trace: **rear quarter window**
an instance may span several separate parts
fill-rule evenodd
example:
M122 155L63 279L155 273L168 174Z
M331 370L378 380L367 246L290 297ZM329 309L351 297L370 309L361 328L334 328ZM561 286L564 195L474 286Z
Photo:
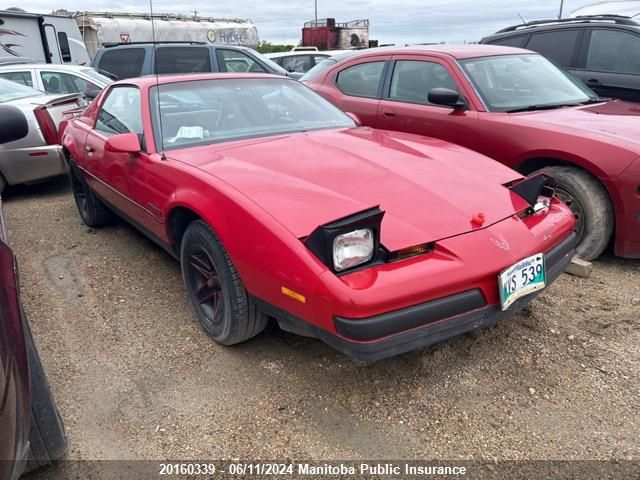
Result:
M511 36L504 38L499 38L487 41L482 43L485 43L495 45L506 46L520 48L524 46L525 42L529 35L519 35L517 36Z
M107 49L100 58L97 68L105 71L115 76L119 79L137 77L141 75L146 52L144 48L117 48L115 49Z

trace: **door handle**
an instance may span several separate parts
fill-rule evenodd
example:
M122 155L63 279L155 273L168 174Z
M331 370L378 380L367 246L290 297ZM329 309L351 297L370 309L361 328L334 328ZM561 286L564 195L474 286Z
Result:
M383 111L383 115L388 118L392 118L396 116L395 112L389 111Z
M597 85L601 83L596 79L589 79L588 81L587 79L587 84L592 85Z
M87 147L89 146L85 147L86 152L90 157L94 153L94 149L91 147Z

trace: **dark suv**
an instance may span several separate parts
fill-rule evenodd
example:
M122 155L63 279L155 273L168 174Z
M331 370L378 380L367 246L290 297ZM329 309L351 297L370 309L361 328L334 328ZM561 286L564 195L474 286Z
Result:
M225 72L234 73L266 73L287 76L286 70L261 54L249 48L237 46L226 46L195 42L149 42L147 43L129 43L105 44L96 54L91 65L96 69L107 72L119 79L132 78L152 74L197 73Z
M628 17L613 15L584 16L559 20L549 20L535 21L506 28L493 35L483 38L480 43L526 48L541 53L583 80L586 84L601 96L640 102L640 24Z

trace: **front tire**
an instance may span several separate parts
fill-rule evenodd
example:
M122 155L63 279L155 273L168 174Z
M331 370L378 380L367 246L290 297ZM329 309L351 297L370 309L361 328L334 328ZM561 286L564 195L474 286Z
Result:
M73 194L80 215L84 223L88 226L94 228L104 226L112 221L113 215L106 205L92 192L82 177L71 157L69 163L70 181Z
M214 232L203 221L199 220L190 224L182 238L181 247L181 261L182 273L189 299L203 328L217 342L224 345L233 345L249 339L257 335L265 328L268 319L249 298L242 282L228 254Z
M576 255L585 260L590 261L600 256L607 246L613 233L614 225L614 212L608 194L600 182L590 174L575 167L555 166L542 168L533 174L545 172L556 180L556 196L572 210L576 219L576 231L578 235L578 245L576 249Z

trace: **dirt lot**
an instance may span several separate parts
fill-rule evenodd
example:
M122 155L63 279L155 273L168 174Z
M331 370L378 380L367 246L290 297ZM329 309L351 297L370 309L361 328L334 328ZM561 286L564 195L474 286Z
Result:
M265 458L348 459L478 458L493 459L640 459L640 262L607 257L595 264L594 274L587 280L564 275L526 310L493 327L462 336L435 347L372 364L353 361L320 342L287 334L272 326L258 338L236 347L221 347L212 342L200 328L186 299L178 263L124 222L94 232L82 224L64 180L15 190L6 198L5 213L11 240L20 264L23 301L70 439L69 459Z

